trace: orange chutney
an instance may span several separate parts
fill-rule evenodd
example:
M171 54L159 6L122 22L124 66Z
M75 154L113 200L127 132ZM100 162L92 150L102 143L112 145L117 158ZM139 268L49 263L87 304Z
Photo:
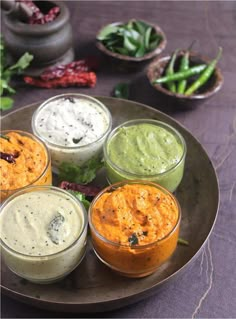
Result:
M180 218L180 209L175 197L163 188L156 184L141 182L143 183L126 184L111 191L109 189L96 199L91 209L91 218L90 223L92 224L91 231L94 248L96 253L101 260L110 267L124 275L131 277L142 277L152 273L165 261L171 256L176 247L178 238Z
M0 164L0 177L1 175L0 186L1 196L0 201L2 201L12 194L15 191L23 187L30 185L51 185L52 181L52 176L50 158L44 144L35 137L29 133L17 131L6 132L2 132L0 139L0 149L1 153ZM10 162L4 158L4 153L13 156L13 162Z

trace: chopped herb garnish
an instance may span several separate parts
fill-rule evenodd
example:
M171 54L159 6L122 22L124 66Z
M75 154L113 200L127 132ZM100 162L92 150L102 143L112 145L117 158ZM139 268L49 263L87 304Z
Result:
M138 238L136 234L137 233L133 233L128 239L129 242L131 246L139 244L138 243Z
M143 235L146 236L148 235L148 231L143 231Z
M9 141L10 139L11 138L5 135L1 134L0 133L0 137Z

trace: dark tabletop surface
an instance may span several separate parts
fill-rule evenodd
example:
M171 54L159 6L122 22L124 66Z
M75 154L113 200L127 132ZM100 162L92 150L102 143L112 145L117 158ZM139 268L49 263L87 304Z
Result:
M181 277L158 290L155 295L136 304L107 313L93 314L77 314L55 313L42 310L23 304L3 296L1 300L1 318L73 317L160 318L189 318L193 317L216 318L231 318L236 317L236 305L235 301L236 291L236 256L235 252L236 236L235 230L236 226L235 210L236 204L236 2L224 1L85 1L66 1L71 13L71 21L73 28L74 45L77 59L93 54L99 55L94 43L95 35L98 29L105 24L115 21L127 20L134 17L158 23L166 33L168 44L164 53L169 53L177 47L187 47L196 38L195 50L211 57L215 56L218 46L222 46L224 50L223 56L219 64L224 76L224 85L220 92L205 103L192 110L184 111L177 110L165 100L159 99L147 81L144 69L130 73L118 70L106 62L98 74L98 82L95 88L91 89L73 88L48 90L28 87L21 83L17 83L16 90L14 109L45 99L63 92L78 92L90 95L110 96L115 84L126 81L131 84L131 99L148 105L167 113L176 119L187 128L204 146L215 167L219 180L221 200L218 217L210 238L199 256L191 267L187 269Z

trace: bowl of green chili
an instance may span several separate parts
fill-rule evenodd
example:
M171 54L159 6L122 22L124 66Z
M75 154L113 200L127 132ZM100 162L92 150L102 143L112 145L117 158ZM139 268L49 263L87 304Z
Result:
M219 48L217 53L213 54L213 58L206 57L192 51L176 49L173 53L167 56L157 58L152 62L149 65L147 69L147 76L151 85L158 93L167 98L173 103L184 106L193 107L204 102L209 98L216 94L221 88L223 84L223 76L218 64L219 61L222 56L222 48Z
M150 23L142 20L132 19L126 22L117 22L106 25L99 30L96 36L96 46L100 51L114 59L122 61L133 62L140 62L149 60L160 54L165 49L167 42L165 34L161 28L156 24Z

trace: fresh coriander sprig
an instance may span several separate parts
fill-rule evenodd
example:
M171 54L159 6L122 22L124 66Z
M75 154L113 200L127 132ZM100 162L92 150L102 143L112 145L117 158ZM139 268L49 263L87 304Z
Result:
M5 46L2 37L0 37L0 74L1 72L0 81L0 110L4 111L9 109L13 106L14 100L10 97L4 95L14 94L15 90L10 86L10 82L13 75L17 75L21 74L24 69L28 67L33 58L33 55L32 55L27 52L21 57L19 59L14 65L9 66L7 62L7 55Z
M85 194L84 194L80 192L71 190L66 190L73 195L77 198L78 198L79 201L82 202L82 203L84 206L86 210L88 210L90 205L90 201L87 200Z
M59 166L59 180L61 181L65 180L69 182L72 182L80 184L87 184L91 182L96 176L97 171L104 166L104 163L102 159L98 158L92 158L84 164L85 165L80 166L76 164L64 162Z

